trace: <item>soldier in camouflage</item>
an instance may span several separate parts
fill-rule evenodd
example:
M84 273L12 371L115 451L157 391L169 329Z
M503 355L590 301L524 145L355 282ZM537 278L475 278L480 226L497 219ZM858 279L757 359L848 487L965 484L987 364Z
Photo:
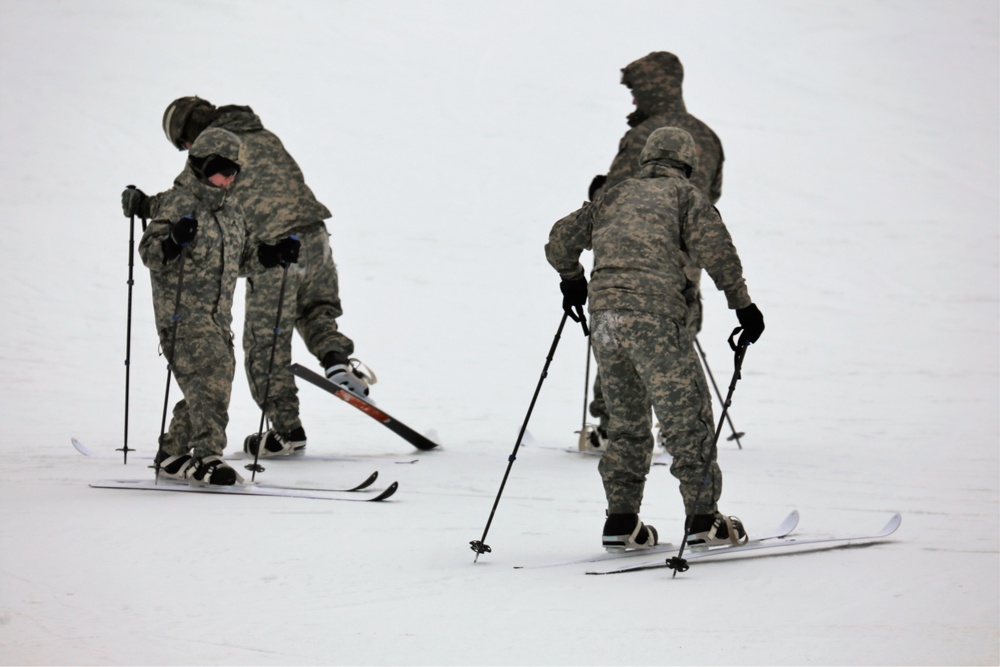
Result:
M636 176L640 168L639 157L651 133L660 127L676 127L686 130L694 139L698 164L690 176L690 182L704 193L712 204L716 204L721 195L724 154L720 139L709 126L687 111L682 92L684 68L677 56L668 52L653 52L631 63L622 70L622 83L632 92L635 109L628 117L629 129L620 141L619 148L607 174L595 177L590 188L590 199L623 181ZM606 444L608 412L603 395L600 376L594 382L594 398L589 407L590 414L600 422L588 435L587 444L590 449L601 451ZM696 335L701 329L700 266L690 266L686 270L690 284L686 287L685 296L689 305L688 324Z
M235 362L231 332L233 295L244 251L245 231L242 213L228 189L240 169L240 138L219 128L203 133L191 146L187 165L171 190L161 194L157 210L140 241L139 255L150 272L156 325L161 346L183 397L174 407L169 429L161 437L156 462L159 476L185 480L195 485L230 485L243 480L222 460Z
M547 261L561 274L565 311L575 319L574 308L581 308L589 296L592 319L592 342L610 411L607 449L599 465L609 507L603 542L610 549L646 548L657 543L655 530L643 524L638 517L654 445L651 429L651 407L662 424L665 446L673 458L671 473L679 480L691 543L719 543L747 539L739 520L717 512L723 477L715 459L712 407L704 373L693 348L693 335L688 323L687 276L684 268L692 264L704 267L745 328L739 344L756 342L763 330L763 318L747 292L740 260L723 221L705 193L689 181L697 169L697 151L692 136L680 128L660 128L652 132L640 156L640 170L636 177L604 189L592 202L554 224L546 248ZM592 249L595 263L589 287L579 257L585 249ZM707 462L708 476L701 478Z
M290 370L292 331L297 329L307 348L323 365L329 379L365 396L376 379L357 360L349 358L355 348L352 340L339 331L337 320L342 314L338 277L324 221L332 215L306 184L300 168L276 135L266 129L250 107L230 105L218 108L199 97L183 97L168 105L162 124L169 141L183 151L207 128L221 128L233 132L243 140L245 162L234 191L245 211L249 244L257 249L242 270L247 278L243 343L246 372L252 396L266 414L272 426L265 434L261 457L303 453L307 440L299 415L297 388ZM246 437L243 450L254 455L258 448L258 433ZM288 264L288 248L294 244L295 262L287 268L287 277L275 266ZM276 326L279 302L283 297L281 319ZM148 204L155 210L155 198ZM271 362L272 344L275 351Z

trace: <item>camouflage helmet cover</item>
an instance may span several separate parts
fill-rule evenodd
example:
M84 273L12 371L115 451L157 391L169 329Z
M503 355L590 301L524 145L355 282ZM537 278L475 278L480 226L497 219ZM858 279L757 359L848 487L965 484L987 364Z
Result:
M185 127L196 109L200 112L211 112L215 107L210 102L196 96L180 97L170 103L165 110L162 121L163 130L169 142L180 150L185 150L184 142L193 142L197 135L193 136L185 136L193 133L189 132L185 133Z
M640 155L640 164L645 164L657 161L687 167L689 171L689 177L697 168L697 149L693 138L687 131L676 127L663 127L655 130L651 133Z
M242 166L242 157L241 153L242 143L237 135L227 130L213 127L206 130L197 137L189 150L190 157L202 158L214 155L225 158Z

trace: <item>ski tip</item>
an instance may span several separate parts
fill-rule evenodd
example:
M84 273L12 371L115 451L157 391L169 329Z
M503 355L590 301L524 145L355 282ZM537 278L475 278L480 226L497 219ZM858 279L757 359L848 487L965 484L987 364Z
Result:
M377 470L376 470L365 480L362 483L348 490L352 491L356 491L364 489L372 485L376 480L379 474Z
M900 527L902 519L901 514L897 512L888 521L880 533L880 535L887 536L892 534Z
M372 498L368 502L373 502L382 501L386 499L395 494L398 489L398 482L393 481L384 491Z
M71 437L71 442L74 448L81 454L85 456L92 456L92 451L77 439L75 437Z

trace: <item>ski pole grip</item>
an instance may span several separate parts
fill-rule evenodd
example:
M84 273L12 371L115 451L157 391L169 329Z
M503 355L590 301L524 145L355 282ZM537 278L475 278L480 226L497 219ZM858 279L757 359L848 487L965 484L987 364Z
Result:
M730 336L728 340L730 346L733 351L738 350L736 341L735 343L736 336L742 332L744 327L738 325L733 331Z

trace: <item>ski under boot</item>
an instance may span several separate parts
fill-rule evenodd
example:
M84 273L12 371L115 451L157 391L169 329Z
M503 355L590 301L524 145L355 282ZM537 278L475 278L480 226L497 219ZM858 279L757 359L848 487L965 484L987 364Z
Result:
M272 428L263 434L264 446L260 453L258 458L264 458L280 456L292 456L304 454L307 442L303 427L298 427L290 431L282 433ZM256 456L261 435L255 432L244 439L243 451L250 456Z
M637 514L608 514L603 531L602 544L608 552L621 552L630 550L647 549L658 545L658 534L654 527L642 523Z
M687 543L692 546L700 546L709 547L722 545L733 546L747 543L749 538L743 525L739 518L716 513L712 514L696 515L690 517L690 526L687 538Z

